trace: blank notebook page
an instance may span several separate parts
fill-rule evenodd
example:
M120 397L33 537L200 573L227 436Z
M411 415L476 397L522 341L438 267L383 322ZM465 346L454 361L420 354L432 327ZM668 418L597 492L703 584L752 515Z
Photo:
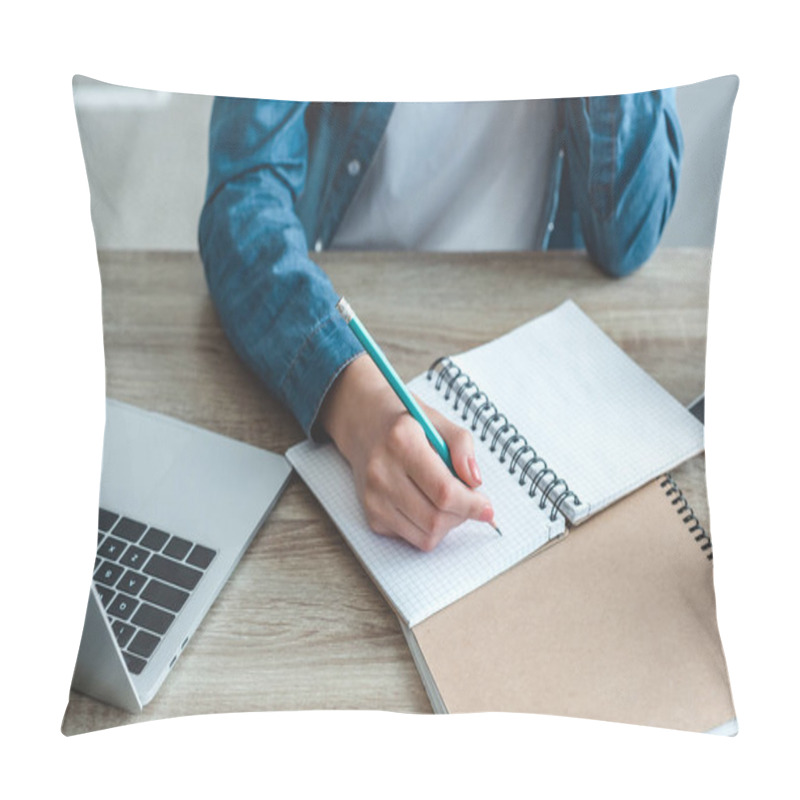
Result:
M450 532L434 551L425 553L402 541L380 536L371 531L356 493L350 467L334 446L303 442L287 451L287 458L323 506L394 609L409 626L415 625L506 570L564 531L563 517L551 522L548 512L540 510L523 489L509 482L507 472L497 460L479 452L477 456L483 479L481 490L492 499L501 536L488 524L468 522Z
M703 425L615 344L570 300L552 311L483 346L453 357L452 361L481 389L552 469L578 495L580 506L567 500L561 508L571 522L578 522L703 450ZM409 385L425 401L467 425L453 409L453 395L444 403L445 382L435 391L435 381L421 376ZM476 442L476 448L488 449L489 442ZM541 482L546 489L552 476Z

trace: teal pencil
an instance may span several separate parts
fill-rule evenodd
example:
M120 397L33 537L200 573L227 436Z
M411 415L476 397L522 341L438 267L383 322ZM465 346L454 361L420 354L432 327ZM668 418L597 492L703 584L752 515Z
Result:
M345 298L341 297L335 306L349 327L388 382L393 390L411 415L421 426L428 440L454 476L460 479L453 465L449 449L444 439L425 414L419 404L410 393L382 351L356 315ZM497 526L493 526L499 535L503 535Z

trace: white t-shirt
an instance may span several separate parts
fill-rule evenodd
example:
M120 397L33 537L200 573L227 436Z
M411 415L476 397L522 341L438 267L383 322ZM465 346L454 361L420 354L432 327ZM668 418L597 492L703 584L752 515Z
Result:
M556 128L556 108L553 100L427 103L397 103L375 156L335 236L331 247L342 249L475 250L522 250L538 248L546 222L544 217L552 167L551 154ZM352 161L348 168L355 174L362 166Z

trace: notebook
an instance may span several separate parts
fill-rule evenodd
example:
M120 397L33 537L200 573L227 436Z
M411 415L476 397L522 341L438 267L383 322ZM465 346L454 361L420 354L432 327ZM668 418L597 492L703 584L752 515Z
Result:
M137 712L153 699L280 496L292 471L282 456L154 412L108 398L106 403L97 551L83 631L72 682L73 689L128 711Z
M411 628L490 581L622 497L703 450L703 425L622 351L570 300L557 308L487 344L456 356L440 359L426 373L409 382L409 388L426 403L474 432L476 453L483 479L482 491L492 500L501 538L487 525L471 521L450 532L432 553L422 553L403 542L375 535L369 528L355 490L349 466L333 445L304 442L287 451L287 458L320 501L400 618Z
M665 472L703 450L703 424L643 371L570 300L550 312L479 348L439 360L408 385L422 400L473 431L485 492L492 499L502 538L488 526L469 522L451 532L432 553L422 553L406 543L371 533L356 495L348 465L333 446L304 442L288 450L287 457L332 518L397 615L435 712L524 711L728 734L738 731L725 663L716 623L710 540L676 483Z
M717 627L710 540L676 483L666 476L656 479L577 528L563 543L519 564L501 576L412 628L401 624L433 709L439 713L494 711L530 712L731 735L738 731L724 654Z

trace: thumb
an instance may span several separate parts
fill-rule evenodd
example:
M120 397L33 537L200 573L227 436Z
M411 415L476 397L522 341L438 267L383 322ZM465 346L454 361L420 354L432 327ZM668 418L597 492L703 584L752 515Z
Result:
M429 418L447 443L454 469L459 478L471 488L476 488L481 485L482 479L475 455L473 437L467 429L452 422L437 411L422 403L421 404Z

